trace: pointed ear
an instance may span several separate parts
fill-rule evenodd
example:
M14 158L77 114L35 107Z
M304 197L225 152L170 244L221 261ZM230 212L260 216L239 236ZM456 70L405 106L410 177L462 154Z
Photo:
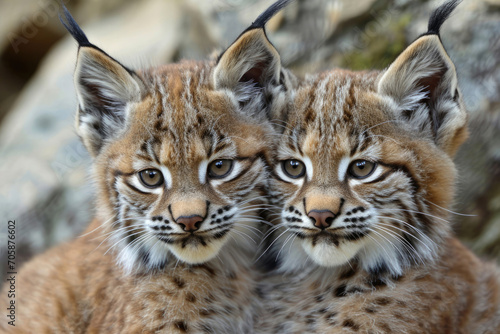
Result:
M77 131L91 155L95 157L99 152L105 140L115 135L124 128L127 115L127 104L140 101L143 87L142 82L135 73L127 69L104 52L93 46L80 46L75 73L75 84L79 105L76 126Z
M219 58L218 62L214 70L214 85L215 89L228 89L234 92L239 102L243 104L252 98L254 95L271 86L279 86L280 82L281 66L280 57L277 51L267 38L263 28L256 28L245 31Z
M411 44L390 66L386 71L382 73L378 83L378 93L388 96L397 104L397 116L425 136L431 137L439 147L452 157L460 144L467 138L466 121L467 117L465 108L460 95L455 67L445 50L438 34L429 34L421 37Z

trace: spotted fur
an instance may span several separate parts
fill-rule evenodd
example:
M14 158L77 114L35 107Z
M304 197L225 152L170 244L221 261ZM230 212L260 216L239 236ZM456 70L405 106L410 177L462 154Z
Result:
M500 271L493 265L482 262L456 240L451 231L449 220L456 171L452 159L454 154L467 135L466 112L457 83L455 68L439 39L439 27L459 2L453 0L439 8L430 20L429 31L411 44L384 72L357 72L335 70L308 77L297 90L293 107L288 113L274 162L272 192L282 202L281 223L276 225L267 255L279 261L279 268L263 279L259 292L266 305L256 332L271 333L494 333L500 332ZM305 172L292 174L286 163Z
M65 24L79 44L75 81L78 100L76 130L93 158L93 173L97 190L97 217L82 237L39 256L24 266L19 274L18 321L16 328L9 328L4 321L0 322L1 330L14 329L19 333L246 333L252 332L255 282L254 263L262 218L260 212L266 208L267 166L273 146L272 128L267 119L268 114L279 112L287 100L288 92L294 83L293 76L281 68L279 56L264 32L264 23L289 1L281 0L272 6L215 61L195 62L189 61L135 71L128 69L90 42L66 10ZM220 161L231 162L226 172L216 176L210 166ZM155 181L147 183L145 177Z

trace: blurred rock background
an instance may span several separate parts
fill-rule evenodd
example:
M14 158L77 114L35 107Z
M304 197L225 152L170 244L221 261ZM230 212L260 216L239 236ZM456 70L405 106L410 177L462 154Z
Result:
M72 79L77 47L58 20L59 2L50 0L0 0L0 214L1 220L0 243L0 258L3 263L6 256L7 220L16 220L17 264L51 246L74 237L86 227L94 212L93 191L89 170L91 160L75 134L73 124L76 101ZM477 253L486 258L500 260L500 0L465 0L441 30L443 42L456 65L461 85L470 114L471 137L456 157L460 174L455 211L450 217L460 238ZM229 45L273 0L106 0L63 0L91 41L128 66L134 68L174 62L184 58L203 59ZM383 69L410 43L425 31L429 13L443 1L377 0L298 0L267 24L270 38L280 52L285 63L300 75L336 67L356 69Z

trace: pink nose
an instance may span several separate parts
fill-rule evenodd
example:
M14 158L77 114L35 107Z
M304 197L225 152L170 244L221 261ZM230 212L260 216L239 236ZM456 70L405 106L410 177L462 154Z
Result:
M198 230L204 218L198 215L193 215L191 216L183 216L179 217L176 221L176 223L180 225L184 231L190 232Z
M308 213L308 217L313 221L314 225L315 226L319 228L324 229L330 226L333 221L335 217L335 214L329 210L312 210Z

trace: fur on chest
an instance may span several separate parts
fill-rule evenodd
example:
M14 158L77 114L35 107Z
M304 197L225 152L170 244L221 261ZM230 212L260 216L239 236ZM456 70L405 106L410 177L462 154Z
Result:
M196 266L179 265L174 268L152 274L123 277L115 281L111 281L101 294L97 296L100 300L94 300L95 306L89 328L91 333L93 329L99 331L105 328L114 332L173 333L241 333L248 332L252 325L253 294L255 283L250 273L244 268L238 271L229 271L205 264Z

